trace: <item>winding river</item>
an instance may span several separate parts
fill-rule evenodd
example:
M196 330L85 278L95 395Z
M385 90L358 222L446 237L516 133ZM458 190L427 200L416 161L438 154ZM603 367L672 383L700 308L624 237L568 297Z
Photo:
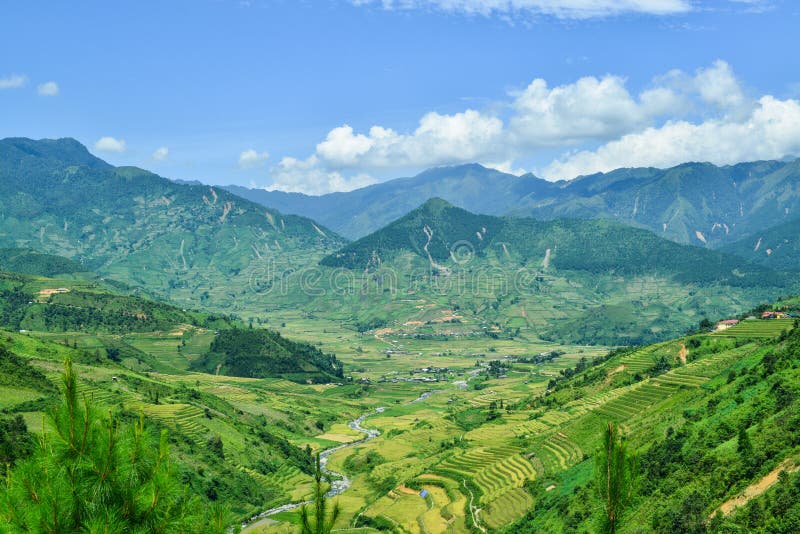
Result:
M320 462L322 471L331 479L331 487L326 496L331 497L341 494L351 486L352 482L345 474L331 471L326 466L328 458L331 454L347 448L362 444L375 438L381 434L378 430L363 427L364 421L370 416L384 412L386 408L380 406L374 410L364 414L348 423L348 427L365 435L362 439L333 447L320 452ZM283 512L294 510L305 504L310 504L312 501L304 501L285 504L265 511L253 517L242 525L243 531L248 532L259 526L263 526L272 522L271 516ZM408 405L423 401L440 390L423 393L420 397L406 403Z
M328 457L332 454L341 450L362 444L379 436L380 432L375 429L363 428L363 423L368 417L385 411L385 407L379 407L372 411L367 413L348 423L350 428L363 434L363 439L339 445L320 452L320 462L322 471L331 479L331 489L326 493L326 497L332 497L340 494L350 487L351 481L345 474L332 471L326 468ZM271 516L283 512L294 510L305 504L310 504L312 501L304 501L285 504L265 511L252 518L242 525L243 531L247 532L259 526L263 526L272 522Z

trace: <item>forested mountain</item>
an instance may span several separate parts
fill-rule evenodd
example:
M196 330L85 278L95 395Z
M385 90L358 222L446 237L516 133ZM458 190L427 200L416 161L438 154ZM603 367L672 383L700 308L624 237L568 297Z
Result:
M673 241L714 248L796 217L800 210L800 161L763 161L719 167L708 163L687 163L668 169L644 168L623 169L581 177L569 181L549 182L528 174L519 177L476 165L435 168L413 177L398 179L346 193L335 193L318 197L231 187L236 193L263 204L291 213L319 217L324 224L351 238L363 237L405 214L429 198L440 197L459 207L482 214L532 216L538 219L571 218L605 218L650 229Z
M283 337L277 332L260 329L233 329L220 332L215 338L207 352L192 365L194 369L211 373L252 378L268 378L279 377L302 383L324 383L343 378L342 364L331 354L326 354L311 345L293 342Z
M800 159L788 162L764 161L719 167L708 163L687 163L668 169L625 169L577 178L565 184L557 200L544 204L537 198L523 198L512 213L533 215L538 218L571 217L590 218L608 218L648 228L671 240L703 246L717 247L795 217L800 211Z
M0 141L0 246L33 248L66 256L92 270L130 284L146 287L157 294L194 305L211 301L216 308L232 308L240 292L232 288L246 288L252 270L276 259L287 258L292 262L312 261L344 243L336 234L302 217L281 214L213 187L178 184L149 172L133 167L114 167L93 156L79 142L69 139L32 141L28 139L11 138Z
M323 272L313 292L306 292L307 307L355 319L359 330L387 326L418 336L423 325L456 319L460 326L447 325L446 331L463 336L480 328L493 335L513 336L522 328L531 328L539 338L562 342L616 344L651 342L680 334L707 315L718 316L792 292L798 282L791 276L720 252L666 240L653 232L607 220L560 219L548 221L474 214L434 198L402 218L322 259L319 265L333 272ZM344 292L329 283L348 278L338 273L342 268L351 271L358 291Z
M775 269L800 270L800 219L796 219L764 230L725 246L722 250L728 253L737 255L750 261Z
M669 241L649 231L606 220L561 219L544 221L529 218L501 217L474 214L439 199L432 199L387 227L348 245L322 260L321 265L360 269L388 261L393 257L404 252L411 252L436 264L456 264L463 260L458 255L466 253L477 263L489 250L511 262L540 265L543 271L550 268L602 274L615 273L620 275L657 274L668 275L687 283L720 283L737 286L780 285L788 281L784 276L730 255Z
M0 249L0 271L46 276L70 274L83 272L87 269L77 262L60 256L42 253L32 249L6 248L8 249Z

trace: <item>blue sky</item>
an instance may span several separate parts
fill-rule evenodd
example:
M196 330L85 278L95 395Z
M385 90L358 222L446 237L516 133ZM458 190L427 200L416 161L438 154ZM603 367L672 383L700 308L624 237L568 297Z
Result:
M4 2L0 32L0 137L76 137L100 157L119 165L137 165L170 177L222 184L255 185L315 193L347 189L416 172L431 166L475 161L518 173L532 171L551 180L635 164L661 166L699 159L722 163L800 154L800 58L796 33L800 20L800 7L787 0L372 0L268 1L202 0L158 2L28 2Z

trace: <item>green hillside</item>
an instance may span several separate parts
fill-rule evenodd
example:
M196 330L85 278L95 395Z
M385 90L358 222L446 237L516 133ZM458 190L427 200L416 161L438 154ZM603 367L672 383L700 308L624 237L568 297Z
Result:
M146 287L152 293L192 306L203 304L217 309L232 310L239 299L247 297L247 289L254 272L268 269L272 262L286 261L293 264L312 262L341 245L343 241L336 234L302 217L284 215L212 187L178 184L146 171L131 167L116 168L93 156L79 142L69 139L35 141L18 138L0 140L0 246L30 248L68 257L91 270L134 286Z
M524 519L505 528L504 532L536 531L559 532L597 532L599 517L591 458L563 454L574 447L591 453L599 442L599 430L606 419L621 426L633 451L638 451L638 478L634 497L621 521L619 532L790 532L800 528L798 502L800 450L796 360L800 350L800 329L794 328L790 333L769 341L715 341L701 336L680 340L687 356L685 364L672 358L668 344L631 351L557 384L533 403L565 413L565 419L552 429L549 439L534 438L534 450L544 463L553 453L566 460L526 487L535 503Z
M385 228L346 246L321 261L322 265L362 270L376 260L384 261L401 252L411 251L424 258L428 255L437 262L460 261L456 256L462 246L479 258L488 250L503 251L507 256L524 262L539 260L547 256L549 265L559 269L599 273L612 272L621 274L658 273L673 275L682 281L700 283L720 283L739 286L779 284L784 278L764 268L748 264L734 257L694 247L673 243L650 232L603 220L564 219L552 221L540 221L528 218L502 218L473 214L439 199L433 199Z
M796 219L789 222L777 225L725 246L723 250L728 253L736 255L751 261L774 269L795 270L800 270L800 219Z
M276 332L257 329L221 331L211 344L207 353L193 363L193 369L210 373L253 378L282 378L303 383L324 383L343 378L342 364L331 354L325 354L311 345L289 341Z
M61 256L46 254L30 249L23 249L11 248L9 249L0 249L0 271L11 272L33 275L49 276L79 273L86 270L81 264Z
M384 229L344 247L321 261L322 271L307 290L288 294L318 315L353 321L359 329L390 328L412 335L439 336L513 335L528 333L550 341L609 344L640 344L676 336L697 324L705 316L726 315L792 291L794 278L722 253L672 242L647 231L607 221L567 220L544 221L476 215L434 199Z

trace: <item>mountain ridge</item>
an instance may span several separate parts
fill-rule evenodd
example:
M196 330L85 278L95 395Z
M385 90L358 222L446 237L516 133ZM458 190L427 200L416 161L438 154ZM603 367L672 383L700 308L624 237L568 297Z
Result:
M582 176L566 181L549 182L530 174L516 176L474 164L430 169L410 178L399 178L349 192L315 196L275 191L252 190L236 186L226 187L256 202L299 214L319 214L325 224L352 239L363 237L407 213L431 197L441 197L458 206L473 212L491 215L532 216L540 219L569 218L605 218L649 229L677 242L716 248L785 221L800 212L800 160L791 159L787 161L757 161L721 166L705 162L689 162L665 169L652 167L619 169L608 172Z
M344 244L345 240L324 226L304 217L287 215L236 196L220 188L177 184L154 173L134 167L115 167L94 156L82 145L73 139L35 141L23 138L0 139L0 247L31 248L68 257L84 264L87 268L129 284L145 287L165 298L177 299L191 305L208 304L228 310L236 305L236 295L231 295L230 287L247 287L250 272L275 259L287 258L291 261L320 257Z

